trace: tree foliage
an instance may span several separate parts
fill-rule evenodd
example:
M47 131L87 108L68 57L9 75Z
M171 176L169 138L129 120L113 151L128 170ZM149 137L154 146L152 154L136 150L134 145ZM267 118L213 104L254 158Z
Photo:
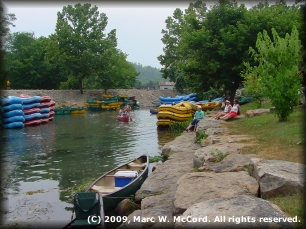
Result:
M67 70L56 60L48 59L46 55L52 47L52 52L54 52L54 44L52 44L52 40L44 37L36 39L33 33L23 32L16 32L7 36L6 45L6 58L5 65L6 74L11 82L11 86L16 89L58 89L61 81L65 81Z
M116 30L112 30L107 34L104 33L107 23L107 17L105 13L99 13L97 6L92 6L88 3L82 4L78 3L79 4L64 6L62 12L58 12L58 17L56 27L56 32L55 36L60 49L59 58L69 69L70 73L67 81L61 83L61 88L74 88L79 87L81 93L83 93L83 88L102 88L106 91L107 89L121 87L131 88L136 82L137 73L132 65L126 59L127 55L116 48L117 45Z
M15 26L12 22L16 20L15 14L4 14L3 9L0 5L0 38L1 36L0 45L0 66L1 66L4 66L5 62L4 63L5 56L4 37L9 34L10 31L9 26ZM6 88L6 82L7 78L5 74L4 69L5 68L1 67L0 70L0 88Z
M240 73L244 68L244 62L252 61L248 53L249 47L254 47L256 42L256 35L264 30L269 31L273 28L280 32L280 36L290 33L292 26L296 26L300 33L300 37L305 38L305 33L302 28L302 15L299 7L295 6L288 6L283 2L279 2L274 5L270 5L266 2L260 3L251 9L247 9L243 4L239 5L236 1L225 0L221 0L208 10L205 4L200 0L191 4L184 13L180 10L176 9L172 18L168 17L166 21L166 26L167 30L162 30L163 36L162 41L165 45L164 50L164 55L159 56L159 61L163 66L162 71L163 77L176 81L177 77L176 73L180 70L184 76L188 88L197 93L200 94L213 88L217 90L223 89L230 97L233 101L236 91L243 79Z
M294 25L290 36L287 32L284 38L280 37L274 28L272 28L273 41L265 30L257 35L256 47L257 51L250 47L250 52L252 56L257 63L257 65L251 68L248 64L246 75L258 76L256 85L262 89L264 95L268 95L271 100L271 104L275 106L275 112L279 119L279 121L285 121L298 103L300 97L299 93L301 78L300 74L298 74L298 66L302 60L301 49L302 48L297 29Z

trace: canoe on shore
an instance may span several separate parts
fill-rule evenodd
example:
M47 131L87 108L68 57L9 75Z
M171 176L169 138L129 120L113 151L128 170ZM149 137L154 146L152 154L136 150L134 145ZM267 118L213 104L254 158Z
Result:
M114 208L124 199L134 195L148 176L149 161L149 157L147 155L143 155L130 161L104 174L94 181L86 190L86 192L98 192L102 194L104 211L107 211Z

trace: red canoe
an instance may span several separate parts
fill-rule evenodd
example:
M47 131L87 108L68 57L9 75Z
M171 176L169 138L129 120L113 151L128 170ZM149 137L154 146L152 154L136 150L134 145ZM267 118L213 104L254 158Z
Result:
M132 118L128 116L118 116L118 120L120 121L127 122L132 121Z

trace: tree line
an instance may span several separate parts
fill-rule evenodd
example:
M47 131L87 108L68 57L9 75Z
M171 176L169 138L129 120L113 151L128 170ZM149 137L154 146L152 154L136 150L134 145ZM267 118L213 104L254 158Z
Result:
M9 33L8 26L13 24L13 20L17 20L13 14L1 18L8 24L2 26L5 30L5 41L2 47L3 53L3 78L11 81L11 86L15 88L32 89L79 89L82 94L84 88L91 89L102 89L106 90L112 88L132 88L136 83L136 78L139 73L132 64L126 60L127 55L117 48L117 38L115 29L106 34L104 31L108 23L107 15L99 12L97 6L88 3L82 4L78 3L73 6L72 5L64 6L61 12L57 12L57 19L55 33L46 38L44 37L35 38L34 33L24 32ZM3 79L2 81L2 89L5 85Z

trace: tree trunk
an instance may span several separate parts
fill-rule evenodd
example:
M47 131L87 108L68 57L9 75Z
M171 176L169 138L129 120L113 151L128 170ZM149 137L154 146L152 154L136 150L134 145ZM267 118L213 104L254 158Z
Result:
M233 82L233 84L232 88L230 92L230 102L232 105L235 98L236 92L236 90L237 90L239 86L239 82L238 81L236 82L237 81Z
M80 93L83 94L83 81L81 79L79 82Z

